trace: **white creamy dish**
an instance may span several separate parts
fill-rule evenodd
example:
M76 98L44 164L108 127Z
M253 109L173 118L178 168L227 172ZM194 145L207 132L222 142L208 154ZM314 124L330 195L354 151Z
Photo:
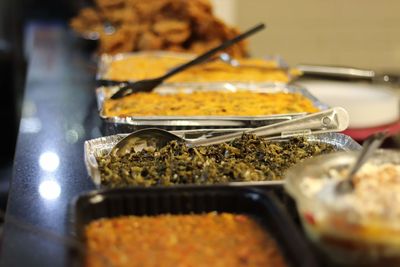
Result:
M306 160L286 172L285 179L285 189L296 201L297 209L307 236L320 251L333 262L337 263L341 266L400 267L400 151L382 149L375 152L364 166L357 173L354 177L354 189L346 193L338 193L336 189L339 182L346 178L349 170L358 156L358 152L339 152L321 156Z
M302 192L308 197L325 204L336 211L350 213L354 216L353 220L356 220L362 224L380 221L398 223L400 228L400 165L396 165L389 163L379 165L365 164L355 176L354 191L343 195L335 193L335 188L338 182L342 180L346 173L345 171L340 172L332 170L327 173L327 177L321 177L317 179L310 177L306 177L299 185Z
M344 194L337 194L336 185L347 176L347 168L331 168L318 177L306 176L298 183L299 188L306 200L300 207L301 217L308 236L335 262L357 266L396 266L400 266L400 165L389 163L379 165L367 164L355 175L354 190Z

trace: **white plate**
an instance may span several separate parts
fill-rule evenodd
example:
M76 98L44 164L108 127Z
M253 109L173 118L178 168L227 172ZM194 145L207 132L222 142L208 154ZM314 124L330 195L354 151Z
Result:
M340 106L346 109L350 116L350 124L349 128L366 128L379 126L392 123L399 120L399 98L388 86L361 82L325 81L327 80L306 80L297 82L303 86L319 99L330 106Z

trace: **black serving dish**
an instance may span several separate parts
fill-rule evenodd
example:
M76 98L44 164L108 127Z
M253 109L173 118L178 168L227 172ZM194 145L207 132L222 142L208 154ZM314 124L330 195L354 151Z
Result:
M84 242L84 228L89 222L101 218L108 218L127 215L139 215L178 214L204 213L213 211L245 214L255 218L268 233L275 239L287 262L288 266L305 267L318 266L314 256L308 245L294 223L277 200L273 194L258 189L227 186L212 186L190 187L184 187L164 188L160 187L148 188L128 188L96 190L80 196L75 199L71 205L70 224L71 231L78 241ZM72 251L71 266L81 266L83 260L78 251Z

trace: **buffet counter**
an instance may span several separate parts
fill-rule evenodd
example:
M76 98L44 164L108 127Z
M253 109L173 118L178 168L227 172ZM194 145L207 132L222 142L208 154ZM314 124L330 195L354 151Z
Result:
M161 215L161 220L176 220L171 215L198 212L209 213L206 218L211 224L220 219L213 212L228 212L249 213L257 217L261 208L256 209L254 205L266 208L261 215L269 225L269 232L284 251L285 260L292 266L327 266L327 262L314 264L314 257L308 241L304 241L300 225L293 222L293 216L299 222L292 199L283 193L283 177L280 172L274 173L273 167L280 171L309 157L327 152L360 150L359 144L344 134L336 133L308 137L289 134L297 132L280 132L280 143L269 144L244 134L235 143L238 147L227 147L232 143L224 143L221 151L210 149L212 156L216 155L242 168L245 162L235 163L244 153L239 148L246 148L258 158L245 157L254 165L260 160L266 173L246 171L242 180L229 172L223 181L219 172L214 178L210 172L204 177L195 172L197 167L202 170L207 155L206 146L199 152L179 143L183 152L179 152L178 143L171 142L159 150L154 150L132 151L120 157L108 152L123 135L102 137L107 131L116 130L113 134L124 132L106 126L122 124L131 130L138 126L166 126L173 118L180 123L171 126L172 130L182 130L178 126L205 126L194 120L188 125L183 125L179 118L163 113L149 124L138 125L146 119L130 114L102 114L97 108L103 87L96 88L95 78L98 74L97 63L99 59L62 23L30 23L26 31L25 51L28 59L28 70L13 171L1 245L0 266L75 266L77 262L71 248L84 253L94 263L107 257L109 244L107 228L101 252L92 254L82 241L82 232L97 231L105 225L115 225L111 220L103 224L102 218L130 215ZM161 154L163 161L167 156L176 157L181 161L181 166L161 169L151 166ZM306 225L314 225L318 214L306 205L298 205L300 217ZM328 106L323 105L305 91L299 93L314 104L315 110L301 112L312 112L328 110ZM260 190L267 187L246 188L246 184L255 187L252 182L264 182L279 189L273 194ZM294 199L299 200L297 184L292 182L284 185ZM257 88L271 90L278 94L284 88L287 94L292 93L291 84L282 84L275 88ZM248 220L240 216L225 214L223 221ZM290 221L280 204L272 205L279 197L292 216ZM323 117L324 130L329 129L330 117ZM301 165L291 180L298 181L297 177L301 170L309 170ZM81 193L96 189L96 185L102 189L77 198ZM135 218L117 220L116 224L143 219ZM272 159L276 151L284 151L284 157ZM107 191L107 187L130 187L134 188ZM177 178L187 178L190 170L195 183ZM306 161L306 163L321 169L318 161ZM162 185L145 190L137 185ZM206 188L202 186L213 183L226 185ZM199 121L211 120L206 112ZM125 160L124 156L137 157L141 160ZM246 125L255 127L260 118ZM191 220L195 217L176 217L180 220ZM170 177L160 173L164 170L174 175ZM176 179L178 186L172 189L164 186L174 185ZM294 116L285 119L299 123ZM217 170L223 164L218 162L213 170ZM86 229L88 222L99 220ZM233 117L234 125L242 121ZM247 258L251 258L256 254L246 253ZM293 109L294 105L291 101L287 106ZM267 170L268 163L266 159L273 163ZM93 242L87 241L92 245L98 241L96 237ZM144 171L140 168L145 165L149 168ZM318 173L314 178L325 177ZM158 179L148 179L151 174ZM284 138L297 136L289 141ZM279 101L270 101L276 106ZM307 181L307 172L302 177ZM140 165L121 164L126 162ZM292 159L290 152L296 152ZM355 241L363 240L356 236ZM139 258L135 263L142 264ZM165 124L153 124L159 121ZM282 210L282 219L278 213ZM197 163L191 167L190 162ZM256 200L260 203L249 203ZM231 90L237 89L229 85Z
M95 64L91 65L90 55L79 46L64 24L42 24L29 24L26 44L29 48L28 71L22 109L23 109L15 155L13 175L11 183L1 248L1 266L67 266L67 251L64 238L67 234L68 204L77 195L94 187L87 176L83 159L83 144L85 140L100 136L100 124L93 92Z

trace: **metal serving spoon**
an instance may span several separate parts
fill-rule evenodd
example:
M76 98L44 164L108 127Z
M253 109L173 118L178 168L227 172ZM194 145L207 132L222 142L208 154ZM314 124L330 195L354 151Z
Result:
M116 93L111 96L111 99L118 99L136 92L150 92L159 85L165 80L178 73L179 73L188 68L203 62L207 60L217 53L248 37L253 34L265 28L265 25L262 23L256 26L237 36L231 39L224 42L220 45L206 52L192 60L173 69L169 71L165 74L163 76L151 79L142 80L131 83L127 83L122 86Z
M345 194L351 192L354 188L354 179L355 175L358 171L370 157L374 152L375 150L379 148L382 143L387 136L387 132L379 132L372 135L366 140L363 142L363 146L354 164L351 168L345 179L341 181L337 184L335 189L337 194Z
M336 107L331 109L307 115L303 117L256 128L248 130L244 133L254 134L261 137L268 137L265 139L272 139L296 136L332 132L339 132L345 130L349 124L349 116L346 110L340 107ZM130 152L133 148L136 151L143 149L145 147L151 147L160 148L166 145L171 141L175 140L181 142L185 142L189 147L202 146L222 143L230 141L241 136L244 132L236 132L213 137L190 140L182 138L165 130L154 128L150 128L136 131L130 134L117 143L112 149L110 154L117 155L123 155Z

